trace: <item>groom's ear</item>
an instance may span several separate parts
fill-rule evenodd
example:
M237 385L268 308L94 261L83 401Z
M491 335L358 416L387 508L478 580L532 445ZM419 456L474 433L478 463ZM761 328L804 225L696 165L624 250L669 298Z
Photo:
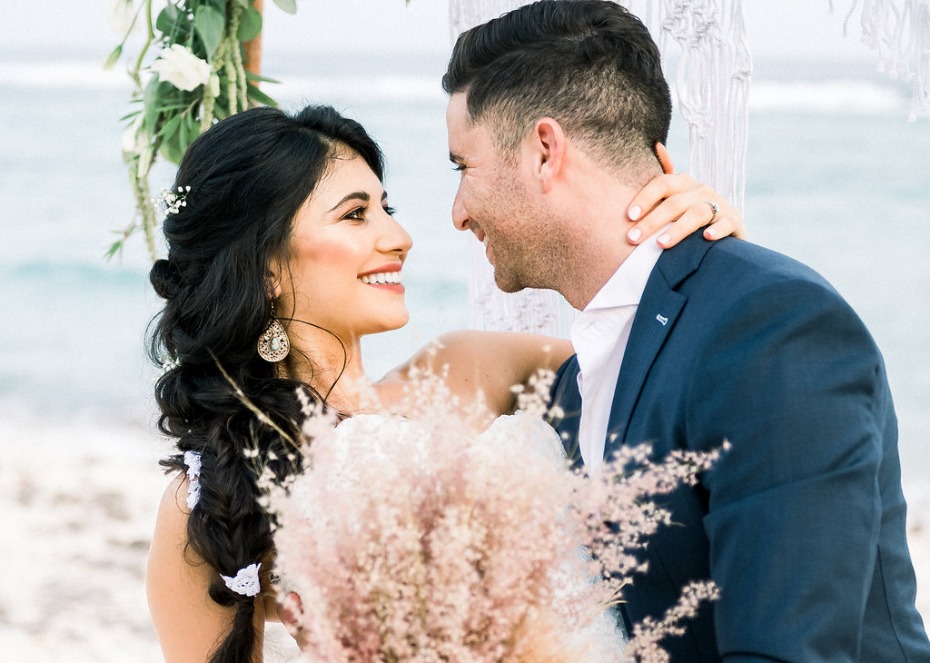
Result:
M529 149L531 149L533 174L542 187L543 193L549 192L556 181L561 175L565 162L568 139L557 120L545 116L536 122L530 134Z
M655 146L655 153L665 174L670 174L674 172L674 168L672 160L665 145L658 141Z

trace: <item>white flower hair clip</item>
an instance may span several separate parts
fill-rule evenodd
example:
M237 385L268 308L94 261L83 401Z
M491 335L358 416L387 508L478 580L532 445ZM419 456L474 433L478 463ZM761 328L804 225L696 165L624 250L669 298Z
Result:
M153 204L158 208L164 207L165 214L178 214L181 207L186 207L187 203L186 198L192 187L188 185L183 187L179 186L176 191L166 188L161 191L158 197L153 199Z
M239 570L235 577L226 576L221 574L221 577L228 588L232 591L241 595L252 597L256 596L260 591L259 569L262 563L254 564L254 563Z
M193 509L199 501L201 489L199 478L201 470L201 456L199 452L187 450L184 454L184 462L187 467L186 473L188 478L188 493L186 502L188 509Z

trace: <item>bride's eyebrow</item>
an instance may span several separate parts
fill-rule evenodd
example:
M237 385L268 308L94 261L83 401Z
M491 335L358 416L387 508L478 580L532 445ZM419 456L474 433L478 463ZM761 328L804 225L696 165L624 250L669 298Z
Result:
M367 192L361 191L357 191L348 194L338 201L328 212L332 212L348 201L353 200L358 200L368 203L370 200L370 196Z
M367 192L361 191L349 193L345 196L333 207L329 211L330 213L334 211L346 202L352 200L359 200L368 203L370 200L370 196ZM381 196L381 202L383 202L387 199L388 195L386 191L384 191Z

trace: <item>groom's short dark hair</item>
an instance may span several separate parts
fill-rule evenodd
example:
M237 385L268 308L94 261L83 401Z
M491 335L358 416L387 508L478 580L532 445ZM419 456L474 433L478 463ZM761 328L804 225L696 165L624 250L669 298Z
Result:
M579 146L604 165L626 171L654 153L655 142L666 143L671 117L671 99L668 85L663 75L658 48L641 21L616 3L605 0L543 0L519 8L459 35L442 82L446 93L466 92L469 119L487 126L500 150L512 151L540 117L553 117Z

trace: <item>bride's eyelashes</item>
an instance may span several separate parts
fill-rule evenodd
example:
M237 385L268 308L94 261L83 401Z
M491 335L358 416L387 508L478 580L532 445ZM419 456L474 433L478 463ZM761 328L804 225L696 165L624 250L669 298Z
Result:
M347 220L363 222L366 221L365 214L367 211L367 207L361 206L351 210L342 217L343 220Z
M366 214L368 210L367 206L360 206L353 209L343 216L342 219L362 222L367 221ZM396 214L396 210L393 206L385 205L382 208L385 213L392 217Z

